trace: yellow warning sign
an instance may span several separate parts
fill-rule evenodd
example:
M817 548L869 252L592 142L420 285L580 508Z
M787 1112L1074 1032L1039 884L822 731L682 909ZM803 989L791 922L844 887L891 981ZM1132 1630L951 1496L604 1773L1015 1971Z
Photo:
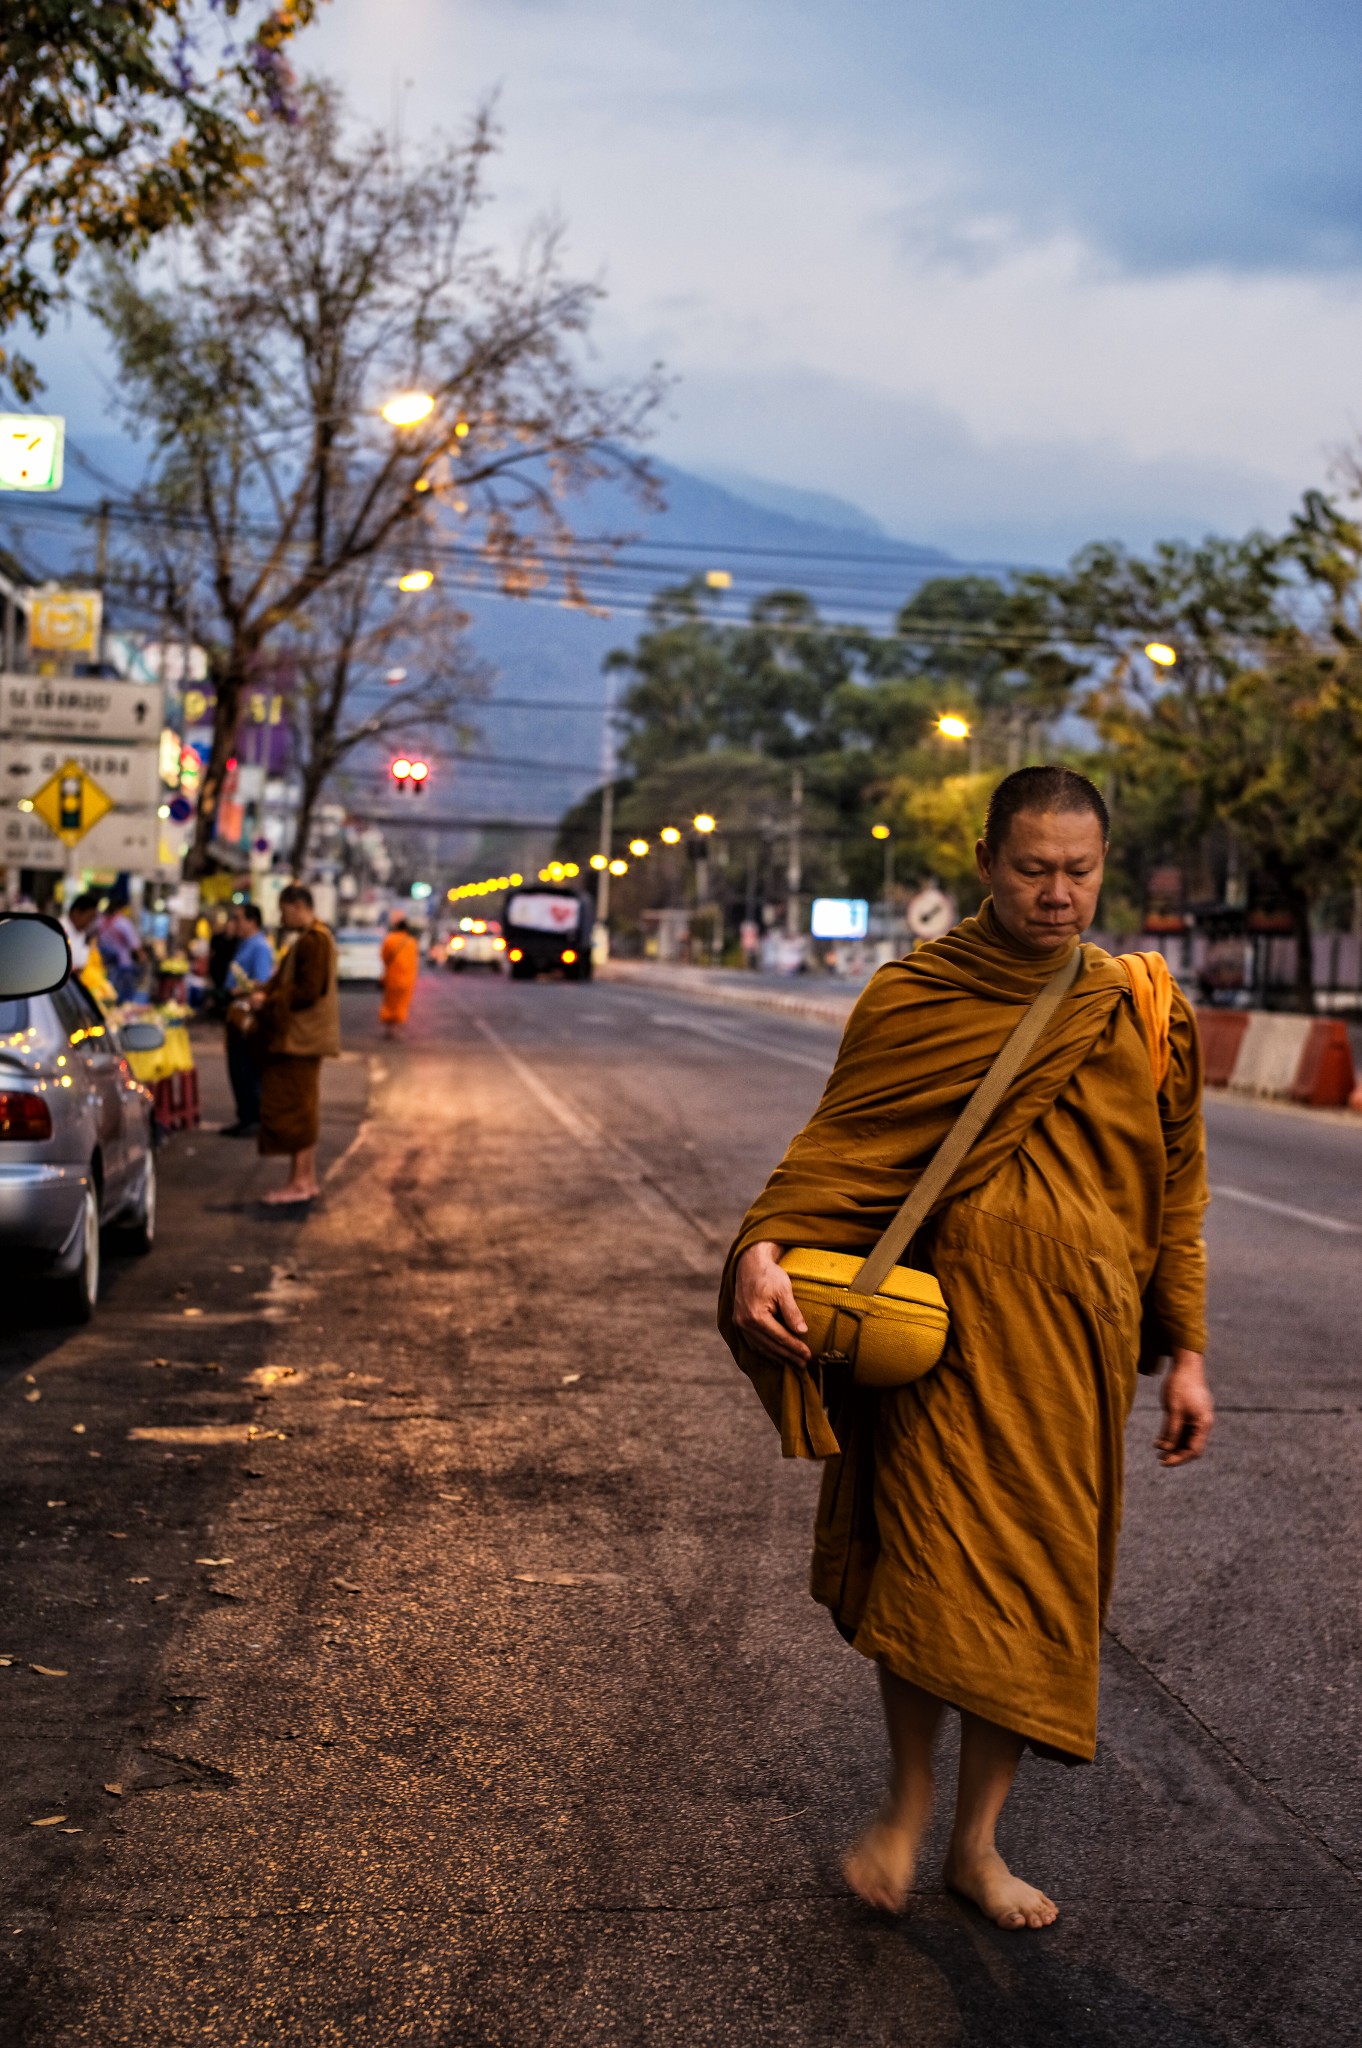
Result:
M32 812L43 820L55 834L69 846L74 845L115 806L115 801L74 760L68 760L35 794L31 801Z

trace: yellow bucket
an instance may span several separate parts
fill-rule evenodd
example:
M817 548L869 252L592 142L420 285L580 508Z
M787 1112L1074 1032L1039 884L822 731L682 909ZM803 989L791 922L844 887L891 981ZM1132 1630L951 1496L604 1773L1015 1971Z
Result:
M943 1353L949 1329L949 1315L938 1283L934 1275L903 1266L893 1267L878 1292L872 1298L851 1294L849 1285L864 1263L864 1256L809 1248L790 1248L779 1261L790 1276L795 1297L809 1327L807 1341L815 1360L829 1365L851 1364L857 1385L886 1389L912 1383L936 1365Z

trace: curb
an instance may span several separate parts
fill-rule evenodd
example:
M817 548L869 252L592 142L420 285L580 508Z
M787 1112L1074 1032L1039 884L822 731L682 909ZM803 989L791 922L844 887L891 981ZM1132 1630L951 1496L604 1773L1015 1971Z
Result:
M763 1010L843 1030L861 988L848 992L849 999L800 995L762 987L746 989L739 983L712 980L712 969L655 967L649 963L611 961L595 969L596 978L684 995L696 1000L731 1007Z

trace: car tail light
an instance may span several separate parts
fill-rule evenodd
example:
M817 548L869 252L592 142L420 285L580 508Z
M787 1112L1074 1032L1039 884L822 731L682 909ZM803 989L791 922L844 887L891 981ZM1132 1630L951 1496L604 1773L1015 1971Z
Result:
M518 962L524 957L521 948L511 948L508 957L513 962Z
M493 942L494 950L499 950L504 951L506 947L505 939L497 937Z
M575 964L578 956L575 950L569 948L563 951L560 957L562 964L569 965Z
M0 1141L9 1140L32 1142L48 1140L52 1134L52 1121L48 1103L37 1095L19 1092L0 1091Z

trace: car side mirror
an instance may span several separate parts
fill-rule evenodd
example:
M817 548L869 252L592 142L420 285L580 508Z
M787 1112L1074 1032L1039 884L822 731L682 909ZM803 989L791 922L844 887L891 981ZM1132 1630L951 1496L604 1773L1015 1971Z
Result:
M56 920L36 913L14 913L0 917L0 999L13 999L53 992L68 979L72 966L70 949L65 932Z
M138 1021L124 1024L119 1031L119 1039L124 1051L139 1054L149 1053L159 1050L165 1043L165 1035L160 1025L150 1021Z

